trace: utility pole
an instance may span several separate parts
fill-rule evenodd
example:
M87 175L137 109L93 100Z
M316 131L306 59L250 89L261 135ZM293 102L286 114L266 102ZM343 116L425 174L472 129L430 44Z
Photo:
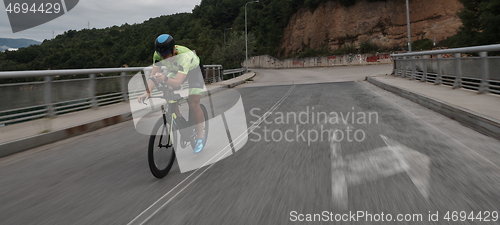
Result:
M410 14L409 7L409 3L408 1L410 0L406 0L406 8L407 24L408 41L408 51L411 52L412 52L411 42L411 38L410 21Z
M247 4L252 3L257 3L260 1L258 0L254 1L248 2L245 4L245 41L246 57L245 65L246 67L246 71L244 72L248 72L248 47L247 26L247 12L246 8Z
M88 29L90 29L90 22L88 20Z

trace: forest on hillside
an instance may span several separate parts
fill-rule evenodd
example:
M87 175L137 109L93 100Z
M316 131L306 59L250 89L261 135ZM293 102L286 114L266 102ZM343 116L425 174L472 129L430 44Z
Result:
M147 66L151 65L155 37L163 33L171 34L176 40L177 44L186 46L194 50L201 58L204 64L222 64L225 69L238 68L245 58L244 15L244 6L247 0L204 0L189 13L182 13L171 15L165 15L150 19L139 24L115 26L102 29L95 29L69 30L51 40L44 40L42 44L28 47L13 51L0 52L0 71L13 71L59 69L105 68ZM328 1L336 1L347 7L356 4L356 0L260 0L260 3L248 4L247 9L249 36L249 55L261 55L266 54L274 56L278 55L280 43L283 35L283 31L293 13L303 7L313 10L322 3ZM465 7L458 15L464 24L457 35L444 41L443 45L454 47L500 43L500 0L460 0ZM313 48L308 54L330 54L330 52L315 52ZM393 0L367 0L371 1L395 1ZM227 37L224 43L224 32ZM377 46L367 46L371 49Z

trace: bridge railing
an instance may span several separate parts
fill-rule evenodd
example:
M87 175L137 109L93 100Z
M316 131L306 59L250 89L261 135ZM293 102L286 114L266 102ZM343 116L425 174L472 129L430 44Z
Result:
M226 79L233 78L234 78L243 74L246 72L246 68L239 68L237 69L233 69L225 70L223 71L223 75Z
M23 71L18 71L0 72L0 126L8 125L25 121L46 117L50 117L76 111L93 108L97 108L101 106L128 101L128 81L138 72L144 72L148 77L151 72L151 67L128 67L126 68L111 68L89 69L65 70ZM223 74L232 72L222 71L222 65L208 65L204 67L207 74L207 82L218 82L223 80Z
M489 93L500 94L500 56L489 56L488 53L500 51L500 44L495 45L491 45L471 47L429 51L415 52L399 54L391 54L394 62L394 75L421 81L452 86L454 88L463 88L477 91L480 93Z
M204 65L205 75L206 73L206 77L205 79L207 83L212 83L219 82L223 80L222 71L222 65Z

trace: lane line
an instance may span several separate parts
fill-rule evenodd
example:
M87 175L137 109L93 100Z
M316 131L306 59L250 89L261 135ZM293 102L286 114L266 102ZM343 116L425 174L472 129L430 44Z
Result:
M331 155L331 174L332 178L331 182L332 194L332 201L334 205L342 210L348 210L348 200L347 183L346 176L344 170L344 164L342 154L341 145L339 141L338 142L334 135L330 143Z
M270 116L273 111L280 106L283 101L291 94L296 85L294 84L283 97L276 103L262 116L251 126L244 132L234 139L238 141L237 144L244 140L244 135L248 135L248 131L252 132L255 128L259 126L268 116ZM151 209L162 200L192 176L214 158L221 153L226 149L232 145L228 144L220 151L199 168L197 169L173 188L164 195L143 211L126 225L131 225L143 215ZM208 167L197 176L184 187L180 190L166 202L163 204L150 215L142 222L140 224L142 225L148 221L174 198L178 195L189 186L196 180L204 173L214 165L216 164L214 163ZM219 157L218 161L225 156L229 152L227 151L223 155Z

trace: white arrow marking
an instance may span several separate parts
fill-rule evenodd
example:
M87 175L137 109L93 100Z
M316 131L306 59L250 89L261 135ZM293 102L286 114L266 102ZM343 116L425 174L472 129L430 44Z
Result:
M363 153L353 156L347 156L344 161L347 165L343 169L347 172L348 185L358 185L367 182L394 175L405 171L409 168L407 163L391 149L387 147L382 147L369 152Z
M412 149L386 137L381 135L382 138L389 148L401 155L406 162L407 162L409 166L409 170L406 171L409 176L419 191L425 198L429 197L428 189L430 174L430 165L431 161L428 156Z
M428 188L430 172L430 158L423 154L386 137L381 135L382 139L389 146L378 148L368 152L346 156L344 160L341 153L340 144L334 137L330 144L331 149L332 177L332 195L334 205L341 209L346 210L348 206L348 196L347 191L348 185L358 185L363 183L380 179L397 174L402 172L406 172L421 194L428 199Z

